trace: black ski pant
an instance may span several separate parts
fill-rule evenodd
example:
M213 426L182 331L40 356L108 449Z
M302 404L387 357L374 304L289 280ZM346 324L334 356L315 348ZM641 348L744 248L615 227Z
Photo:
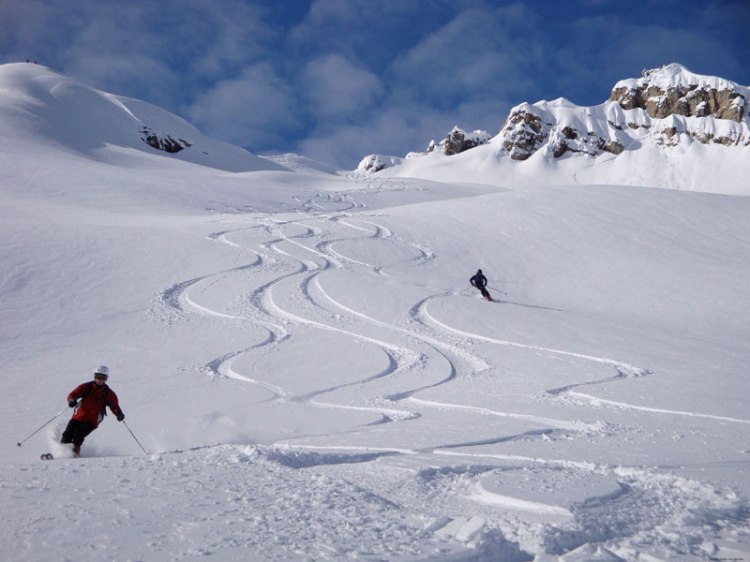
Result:
M89 434L96 429L95 425L87 422L71 419L68 423L66 428L62 434L61 443L73 443L76 447L80 447Z
M491 300L491 296L485 287L486 286L476 286L476 287L481 293L484 298L488 300Z

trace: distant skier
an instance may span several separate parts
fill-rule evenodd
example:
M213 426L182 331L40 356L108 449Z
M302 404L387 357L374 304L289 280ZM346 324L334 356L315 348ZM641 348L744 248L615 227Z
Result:
M481 269L478 269L475 275L470 278L471 285L479 290L484 298L489 301L493 300L490 294L486 288L487 282L488 282Z
M74 453L79 457L81 446L87 436L98 427L106 413L107 406L121 423L126 418L120 407L117 396L113 390L108 387L106 383L109 375L109 368L101 365L94 373L94 380L80 385L73 390L67 397L68 405L76 410L62 435L61 443L72 443Z

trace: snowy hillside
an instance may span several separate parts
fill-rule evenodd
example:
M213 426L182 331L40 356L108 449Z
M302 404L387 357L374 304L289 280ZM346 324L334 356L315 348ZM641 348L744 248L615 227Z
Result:
M45 67L32 64L19 63L0 65L0 134L9 141L54 144L58 148L77 151L97 160L109 161L115 159L170 155L172 158L234 172L257 170L281 170L280 166L237 147L205 137L191 125L182 119L148 103L99 91L68 78ZM37 146L31 150L43 151L46 146Z
M451 141L457 129L461 138L476 138L480 130L469 134L455 128L438 146L432 141L426 153L411 153L404 159L371 154L359 164L359 172L390 177L413 177L484 183L503 186L525 184L529 181L551 185L587 184L628 185L671 188L748 195L750 190L750 89L720 78L697 75L676 63L645 72L641 79L623 80L615 84L609 101L595 107L581 107L565 99L520 104L512 109L496 136L480 142L470 142L457 151Z
M225 146L223 165L213 159L221 145L152 106L95 91L35 65L0 66L0 321L2 470L0 538L5 559L16 561L182 560L316 560L609 562L750 559L750 417L748 411L750 348L750 197L611 185L550 185L565 174L588 178L568 155L553 164L535 155L517 166L548 167L550 176L529 175L503 188L476 181L497 167L474 156L493 149L492 142L451 157L434 153L405 163L434 161L431 175L443 181L370 174L334 175L318 164L289 154L271 161ZM127 419L119 424L111 414L85 441L80 459L57 441L71 413L65 397L104 363ZM173 154L151 147L138 136L141 126L192 145ZM467 280L481 266L496 302L483 301ZM633 175L661 177L657 159L645 158ZM742 168L727 156L721 174L741 176ZM478 166L465 179L449 158ZM686 150L698 159L724 146ZM700 183L701 191L725 191L722 183Z

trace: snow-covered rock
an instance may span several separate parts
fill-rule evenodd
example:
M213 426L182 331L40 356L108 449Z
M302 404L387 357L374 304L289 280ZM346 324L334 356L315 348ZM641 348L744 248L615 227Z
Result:
M750 146L750 122L745 114L745 103L750 94L750 90L727 80L694 74L679 64L670 64L657 69L644 71L641 79L620 80L615 86L608 102L596 107L580 107L562 98L551 102L541 101L534 104L525 103L513 108L500 129L501 146L513 160L525 160L539 149L545 148L556 159L569 152L593 156L606 152L617 155L628 149L638 149L644 137L650 137L658 147L669 147L694 139L705 144L716 143L728 146L737 145Z
M606 152L617 155L628 149L640 148L639 141L648 136L660 147L672 146L694 139L704 144L715 143L726 145L750 146L750 123L744 110L750 90L724 79L694 74L679 64L670 64L657 69L644 71L641 79L622 80L616 84L607 103L591 108L579 107L562 98L552 102L542 101L532 104L522 104L514 108L503 124L498 135L502 140L502 147L515 160L524 160L543 147L555 158L571 152L594 156Z
M705 144L714 143L729 146L738 145L746 147L750 146L750 117L745 109L750 93L750 88L740 86L733 82L719 78L694 74L678 64L670 64L657 69L644 71L642 78L619 81L613 89L609 101L615 101L635 119L628 119L626 125L635 135L650 132L661 146L672 146L694 139Z
M400 165L404 159L398 157L378 154L371 154L362 159L357 167L357 172L371 173L375 173L387 168L391 168Z
M644 70L642 78L623 80L617 83L613 89L609 100L618 102L625 109L645 109L650 117L660 119L675 115L728 119L738 122L742 122L748 89L724 79L694 74L681 65L674 63L656 69Z
M555 159L567 153L578 153L590 156L596 156L605 152L618 155L625 151L641 148L644 138L650 138L656 147L665 148L696 140L704 144L715 143L727 146L750 146L750 123L744 109L750 90L724 79L694 74L677 63L642 72L643 78L618 81L613 89L609 101L597 107L580 107L562 98L551 102L541 101L534 104L525 103L515 107L503 124L498 135L502 147L513 160L525 160L542 148Z
M596 156L604 152L619 154L624 150L623 141L617 137L617 133L602 122L603 115L599 116L598 123L592 122L591 112L587 113L567 100L561 98L552 102L538 102L534 104L521 104L513 109L501 128L498 138L503 150L507 152L513 160L523 161L542 148L554 158L559 158L567 152Z
M455 126L444 139L437 143L433 140L429 144L427 150L428 153L436 150L446 155L458 154L465 151L480 145L485 144L491 139L491 135L487 131L481 130L476 130L472 132L467 132Z

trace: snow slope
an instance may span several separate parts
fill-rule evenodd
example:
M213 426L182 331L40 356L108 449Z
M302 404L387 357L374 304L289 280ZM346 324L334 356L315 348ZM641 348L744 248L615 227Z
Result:
M0 537L7 560L221 560L682 561L750 558L748 396L750 277L750 197L625 186L511 186L506 189L469 183L267 170L235 173L111 143L92 152L67 145L21 110L5 87L0 126L26 127L23 137L0 136L1 387L0 432L3 438ZM56 440L70 413L64 397L102 362L109 366L128 426L109 416L84 444L83 459L74 459ZM487 274L496 303L482 301L467 282L478 266ZM60 411L64 413L18 448L17 444ZM50 450L60 459L42 463L38 454ZM129 428L149 453L142 453Z

